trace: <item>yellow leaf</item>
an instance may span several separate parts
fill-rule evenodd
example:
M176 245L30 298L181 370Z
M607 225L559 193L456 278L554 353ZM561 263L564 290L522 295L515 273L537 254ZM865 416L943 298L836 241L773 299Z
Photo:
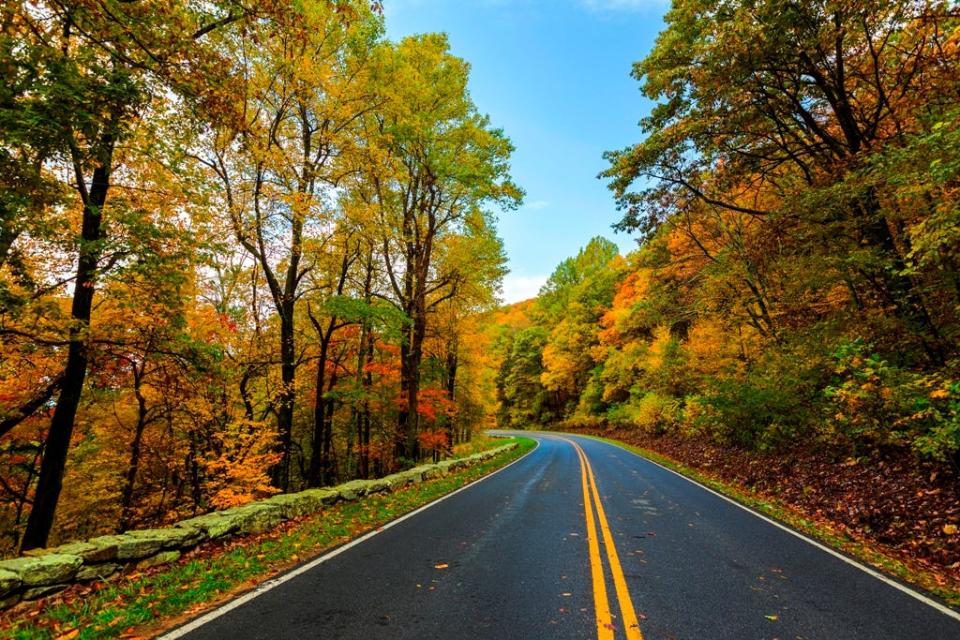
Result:
M434 568L440 570L448 568L448 563L439 563L434 566Z
M945 524L943 528L944 533L948 535L953 535L957 534L958 530L958 526L955 524Z

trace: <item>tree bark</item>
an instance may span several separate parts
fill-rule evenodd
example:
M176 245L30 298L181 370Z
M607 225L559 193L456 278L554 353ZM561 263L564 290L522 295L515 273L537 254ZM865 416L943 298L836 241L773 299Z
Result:
M148 411L145 398L141 389L143 373L134 362L132 366L134 378L134 392L138 404L137 421L130 449L130 456L121 497L121 515L118 525L118 532L126 531L132 527L132 511L134 490L138 473L141 454L142 439L147 423Z
M102 212L110 185L110 167L114 141L107 139L105 159L94 171L90 191L84 199L79 257L71 310L72 323L66 365L63 380L47 438L33 505L21 545L22 550L44 547L49 537L62 487L62 482L75 420L88 367L88 333L95 290L97 266L102 254Z

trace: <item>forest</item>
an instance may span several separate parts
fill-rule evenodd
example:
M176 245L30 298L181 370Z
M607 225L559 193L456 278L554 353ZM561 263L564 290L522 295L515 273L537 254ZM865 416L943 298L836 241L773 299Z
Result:
M654 49L634 65L633 76L655 108L641 121L640 141L607 153L603 175L621 215L615 230L638 239L630 254L599 236L559 265L534 300L498 307L506 260L495 222L521 205L524 192L510 177L511 141L470 99L468 63L452 54L444 34L388 40L382 3L363 0L35 0L5 2L0 9L0 550L5 555L93 535L161 525L278 493L378 476L442 456L486 427L557 428L611 434L682 453L694 449L710 464L762 479L765 469L779 474L772 488L960 572L960 10L953 0L674 0ZM839 493L830 478L860 482L860 494Z
M612 434L784 495L880 540L905 545L913 555L960 569L960 208L960 13L953 2L854 0L796 2L675 0L654 49L632 72L656 107L642 122L643 141L608 154L609 168L603 173L623 213L618 229L639 234L640 247L623 257L611 241L598 237L557 267L537 298L487 315L486 332L495 352L498 422L502 427L547 426Z
M163 0L35 0L4 2L0 11L0 401L0 551L7 554L98 534L154 526L281 492L383 474L448 452L483 423L485 354L469 339L476 314L493 306L506 261L492 212L518 207L524 194L509 176L510 140L474 106L467 89L469 65L451 54L445 35L427 34L391 42L385 36L383 6L363 0Z

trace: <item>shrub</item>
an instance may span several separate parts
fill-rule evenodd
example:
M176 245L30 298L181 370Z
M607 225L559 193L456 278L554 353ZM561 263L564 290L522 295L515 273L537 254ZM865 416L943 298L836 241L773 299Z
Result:
M824 392L830 403L825 436L833 442L845 444L856 450L865 446L910 446L919 457L941 461L956 460L960 446L960 365L956 360L933 374L902 369L873 352L871 345L861 340L856 340L842 346L836 353L835 381Z
M608 410L607 418L610 423L638 429L651 434L659 435L676 429L680 423L681 411L681 405L677 399L654 392L647 392L639 397L625 404L617 405Z

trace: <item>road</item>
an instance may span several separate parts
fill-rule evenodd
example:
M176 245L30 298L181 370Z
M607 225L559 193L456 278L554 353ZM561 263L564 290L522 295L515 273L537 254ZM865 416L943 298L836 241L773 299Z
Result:
M663 468L616 447L586 438L538 434L539 448L511 466L321 562L229 610L217 612L171 635L192 640L317 638L367 640L413 638L565 639L720 639L943 640L960 638L960 616L910 595L861 568Z

